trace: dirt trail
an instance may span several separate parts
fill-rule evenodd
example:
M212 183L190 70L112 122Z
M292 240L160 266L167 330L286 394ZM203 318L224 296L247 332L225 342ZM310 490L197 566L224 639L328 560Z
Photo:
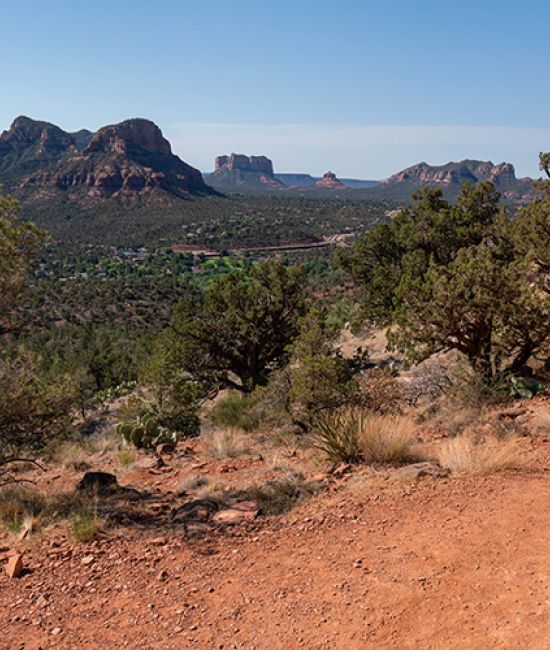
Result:
M484 478L423 479L417 483L351 479L348 488L316 497L288 515L200 540L187 540L155 530L148 535L123 532L117 537L71 549L36 547L26 557L31 572L16 582L0 577L0 646L6 650L48 648L140 648L154 649L203 648L290 649L299 648L461 648L550 648L550 550L548 526L550 519L550 477L547 473L549 444L540 442L533 466L500 476ZM88 565L81 561L90 554L95 559Z

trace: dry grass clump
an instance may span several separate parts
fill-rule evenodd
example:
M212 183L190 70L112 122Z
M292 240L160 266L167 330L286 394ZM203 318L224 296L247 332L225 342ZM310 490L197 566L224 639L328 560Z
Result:
M373 415L362 419L359 440L363 461L369 464L396 465L404 464L413 458L413 446L416 430L415 424L408 417L393 415Z
M399 415L388 415L375 414L356 409L347 408L321 415L317 420L313 433L313 443L329 460L340 462L397 465L403 464L414 458L413 449L415 425L409 418Z
M235 458L244 454L248 453L248 440L244 435L234 428L225 428L221 429L216 429L211 435L209 442L209 451L212 457L219 459L228 458Z
M461 435L444 442L438 451L438 459L441 466L457 473L466 473L478 475L486 475L496 473L516 465L518 460L518 439L500 439L493 436L484 440L477 441L470 435Z

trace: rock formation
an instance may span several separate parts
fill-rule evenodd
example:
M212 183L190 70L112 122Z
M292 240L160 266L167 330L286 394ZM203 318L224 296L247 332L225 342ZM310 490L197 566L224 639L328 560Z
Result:
M225 169L232 170L238 170L246 172L257 172L265 174L272 177L274 174L272 161L265 156L248 156L241 154L231 154L218 156L215 160L215 173Z
M328 189L345 189L346 187L336 176L333 172L329 171L324 174L322 178L318 180L315 184L315 188Z
M405 169L393 175L385 182L386 184L409 183L431 186L442 186L461 185L466 182L490 181L494 183L496 188L506 193L518 190L518 184L524 186L527 179L516 179L514 165L508 163L503 163L495 165L490 161L465 160L457 163L452 162L439 166L431 166L424 162L418 164Z
M208 183L220 191L244 191L285 189L285 185L275 177L271 160L265 156L250 156L234 153L218 156L215 160L215 171L208 176Z
M204 183L201 173L173 154L169 143L163 136L161 131L153 122L143 119L131 119L118 124L105 127L94 134L84 130L71 135L53 125L23 117L16 119L9 130L0 135L0 179L16 197L20 191L28 198L46 198L61 192L74 199L115 197L125 202L154 197L184 197L188 194L211 192L210 188Z

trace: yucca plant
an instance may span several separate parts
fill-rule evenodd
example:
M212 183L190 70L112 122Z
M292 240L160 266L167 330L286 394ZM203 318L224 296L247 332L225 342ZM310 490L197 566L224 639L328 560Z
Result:
M353 463L361 461L362 455L358 435L362 425L357 421L362 419L362 414L352 409L341 409L334 411L322 412L316 416L312 429L312 437L314 446L322 452L331 461Z
M315 447L324 453L330 461L353 463L361 462L374 465L399 465L410 461L414 456L412 449L414 434L414 423L403 416L375 414L358 408L346 408L325 412L317 416L312 432L313 443Z

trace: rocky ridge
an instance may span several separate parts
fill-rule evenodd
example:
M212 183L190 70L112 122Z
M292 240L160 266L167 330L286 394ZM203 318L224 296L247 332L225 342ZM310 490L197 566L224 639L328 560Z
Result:
M513 199L519 199L526 193L530 191L532 180L528 179L520 179L516 178L514 166L510 163L504 162L496 165L490 161L465 160L458 162L450 162L444 165L432 166L424 162L409 167L393 175L383 183L384 188L401 184L415 184L421 186L432 186L445 188L454 187L459 187L466 182L475 183L482 181L488 181L493 182L497 190L501 191L506 198Z
M90 198L116 198L125 203L151 197L160 198L183 198L189 194L211 192L199 172L172 153L170 143L164 137L158 126L149 120L137 118L101 128L95 135L85 129L71 134L51 124L20 117L15 120L9 130L0 134L0 179L16 197L20 195L26 199L48 199L61 193L74 200Z

